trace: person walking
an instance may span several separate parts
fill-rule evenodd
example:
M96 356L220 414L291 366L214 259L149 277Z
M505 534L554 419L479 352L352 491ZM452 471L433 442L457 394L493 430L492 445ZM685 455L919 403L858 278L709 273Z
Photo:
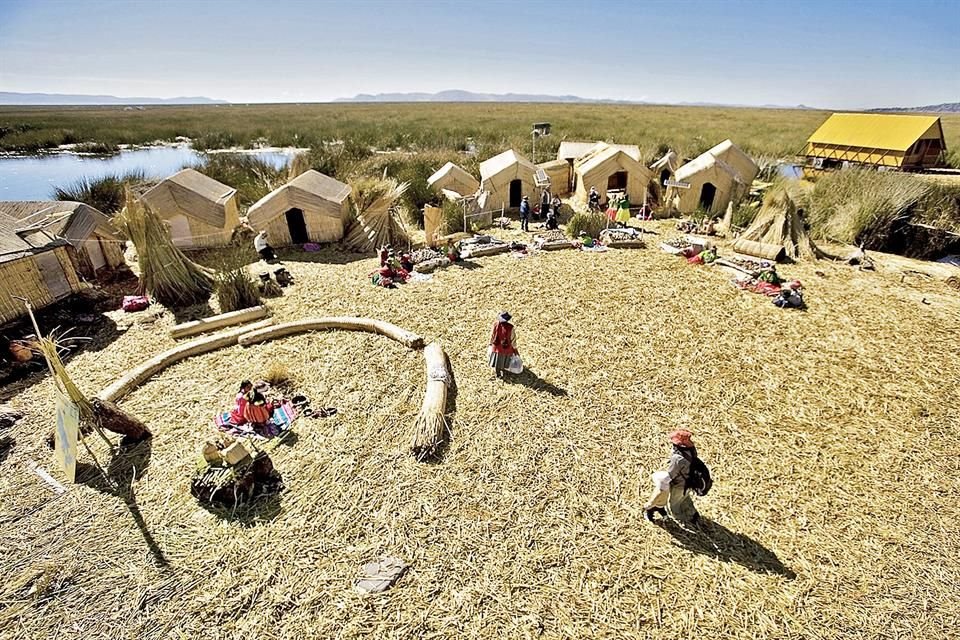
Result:
M495 377L502 377L504 372L509 368L512 358L518 355L515 337L514 325L510 323L512 316L507 311L503 311L499 315L493 327L488 350L488 358L489 364L494 370Z
M672 446L672 451L665 471L653 473L654 489L650 499L644 509L645 518L653 523L655 513L665 517L669 515L676 520L696 525L699 515L690 493L694 487L687 487L692 467L697 459L697 451L692 440L692 432L682 429L670 433L669 440Z
M519 209L519 212L522 231L529 231L528 227L530 214L530 206L528 196L523 196Z

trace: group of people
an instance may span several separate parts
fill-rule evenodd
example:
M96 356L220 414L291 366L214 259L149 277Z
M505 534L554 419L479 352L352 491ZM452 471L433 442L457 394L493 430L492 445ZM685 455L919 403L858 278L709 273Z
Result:
M628 194L625 192L621 194L615 194L608 201L606 213L609 219L621 227L626 227L629 220L632 216L630 199ZM600 194L595 187L591 187L587 199L589 211L599 213L603 211ZM637 213L637 218L641 220L653 220L653 210L649 203L644 201Z
M529 221L531 217L544 220L544 225L547 230L559 229L559 216L562 202L558 196L552 196L548 190L544 189L542 192L539 207L535 209L531 208L530 201L528 196L523 196L519 209L521 226L521 230L525 231L529 231Z
M695 525L699 520L699 514L693 501L692 495L706 495L712 485L709 470L699 458L692 439L692 433L687 430L678 430L669 435L672 450L665 470L654 473L652 479L654 485L652 495L643 509L646 520L654 522L657 516L665 517L670 516L679 521ZM504 310L498 316L493 326L488 347L488 363L494 370L495 378L502 378L513 369L519 359L519 353L516 343L516 333L511 314Z

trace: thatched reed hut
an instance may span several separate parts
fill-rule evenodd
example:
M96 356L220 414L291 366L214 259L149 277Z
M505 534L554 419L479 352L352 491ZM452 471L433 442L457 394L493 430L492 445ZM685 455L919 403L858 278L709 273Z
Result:
M538 193L535 181L536 166L514 150L509 150L480 163L481 182L480 189L485 194L483 207L488 210L501 207L518 208L524 195L534 201Z
M169 224L171 236L175 246L182 248L198 248L223 246L229 244L234 230L239 224L239 214L236 190L213 179L193 169L185 169L162 181L141 195L140 200Z
M475 177L465 170L452 162L448 162L436 172L428 178L427 182L429 186L438 192L445 191L450 191L463 196L476 194L480 187L480 183Z
M81 290L83 286L74 266L75 250L68 241L49 232L34 227L24 228L20 219L0 211L0 324L4 324L27 314L21 298L27 300L35 309L43 308Z
M649 194L655 203L662 203L667 188L666 182L674 179L676 172L682 164L682 161L676 152L670 150L649 166L652 173L652 178L648 187Z
M83 203L67 201L0 201L0 212L19 221L18 231L32 230L36 233L43 233L53 238L63 239L73 247L74 266L78 274L88 279L95 279L98 273L124 265L124 246L113 230L110 218L95 208Z
M762 206L753 222L733 243L733 249L739 253L770 260L791 259L817 259L825 256L824 252L817 247L810 236L802 217L802 210L783 184L778 184L765 193Z
M258 230L267 230L271 245L282 246L312 242L318 243L337 242L344 238L345 222L350 216L348 199L351 193L350 186L314 170L308 170L264 197L250 207L247 214L250 225Z
M572 170L570 165L564 160L552 160L552 161L536 164L537 168L543 170L545 174L550 181L550 190L554 195L563 196L570 195L572 184Z
M606 199L608 192L614 191L627 194L632 202L641 203L645 200L647 188L652 172L636 158L623 149L617 146L601 143L587 155L576 161L574 168L576 189L575 193L577 198L586 201L591 187L596 188L602 199Z
M667 191L666 198L668 207L681 213L692 213L699 210L711 214L723 213L730 203L738 203L748 192L751 184L759 172L759 168L753 160L728 139L712 148L679 168L675 173L675 180L684 183L686 187L670 187Z

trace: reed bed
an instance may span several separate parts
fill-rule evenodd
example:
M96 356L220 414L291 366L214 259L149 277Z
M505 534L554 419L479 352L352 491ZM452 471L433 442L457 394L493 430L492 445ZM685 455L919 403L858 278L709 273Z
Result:
M154 440L108 462L130 496L99 489L95 472L58 498L30 467L36 461L57 475L38 436L53 420L52 382L40 380L11 401L27 415L11 432L18 444L0 465L0 636L7 638L331 637L344 638L824 638L957 637L960 619L955 587L960 578L956 410L960 397L960 298L943 283L889 268L880 256L876 274L821 261L783 268L806 285L807 312L781 311L761 296L737 291L721 270L693 266L655 250L590 253L562 250L518 260L506 254L477 260L478 268L440 270L432 281L383 291L365 279L376 259L347 262L332 252L286 263L297 280L296 293L270 303L279 318L352 315L383 319L443 344L458 379L449 446L438 464L419 464L407 450L425 388L422 354L380 336L351 332L320 332L198 356L169 368L125 399L120 406L150 424ZM270 452L287 488L278 499L228 517L202 509L187 490L213 412L229 405L238 382L281 360L315 406L336 406L336 417L297 421L295 438ZM699 504L709 534L655 527L641 517L651 474L665 462L665 433L679 426L691 428L717 483ZM166 316L149 327L134 325L106 349L74 356L66 368L83 389L100 389L141 359L173 345ZM527 373L506 381L493 380L484 353L491 323L502 308L513 312ZM383 596L361 596L351 586L361 565L385 554L411 562L411 570ZM110 461L104 443L90 439L99 459Z

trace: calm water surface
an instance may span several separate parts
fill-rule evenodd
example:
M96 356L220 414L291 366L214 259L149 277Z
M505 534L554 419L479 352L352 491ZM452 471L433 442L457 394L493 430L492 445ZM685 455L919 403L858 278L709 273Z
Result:
M149 178L161 178L172 174L185 166L200 164L207 155L185 146L157 147L127 150L111 156L93 156L62 153L27 156L0 156L0 200L45 200L53 198L53 187L70 185L81 178L97 178L112 174L120 174L140 170ZM294 149L249 152L257 157L279 168L287 165L296 153Z

